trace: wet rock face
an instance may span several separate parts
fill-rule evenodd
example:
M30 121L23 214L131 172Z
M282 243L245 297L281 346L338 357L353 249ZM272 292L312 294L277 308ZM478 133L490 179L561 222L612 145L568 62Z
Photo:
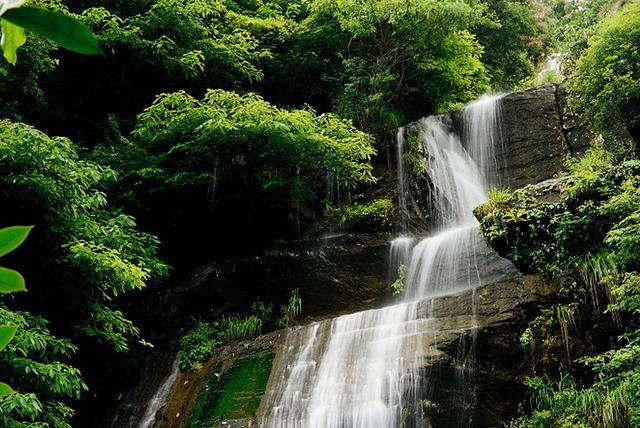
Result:
M422 392L421 409L429 419L433 428L456 426L455 421L461 422L463 426L487 427L499 426L517 413L517 406L525 397L525 389L520 379L523 362L528 358L528 352L519 345L519 335L525 328L528 320L536 312L537 304L547 300L557 291L557 287L539 275L529 275L485 286L476 291L475 300L476 316L469 313L473 296L470 291L429 301L422 302L420 309L425 315L431 313L438 334L427 334L423 337L425 362L421 370L424 386Z
M181 280L177 286L148 296L133 309L142 313L158 335L167 335L177 326L184 325L194 314L213 318L223 313L249 313L251 304L258 296L266 303L274 303L274 312L278 316L279 306L287 302L291 290L298 287L302 301L304 321L326 318L383 305L390 298L390 283L387 277L389 239L388 235L346 234L321 240L301 242L290 246L285 250L259 256L215 261L200 267Z
M423 300L417 304L418 321L423 327L419 335L413 336L411 342L403 345L409 361L417 361L419 366L412 366L418 371L420 380L418 390L404 391L412 404L402 410L407 419L404 426L415 427L416 420L427 421L432 428L458 426L489 427L498 426L516 414L518 404L525 396L525 388L520 381L521 367L529 352L519 346L519 335L535 312L538 304L547 300L557 291L557 287L547 281L540 275L528 275L480 287L475 292L467 291L445 297ZM327 334L332 327L332 320L326 320L316 324L285 331L286 340L274 341L276 357L267 390L273 393L279 391L278 380L283 378L293 361L287 360L291 347L304 347L313 338L319 348L326 346ZM262 421L271 406L269 395L264 395L257 418ZM319 365L317 358L323 355L311 352L306 358ZM422 415L418 418L414 417L417 411Z
M565 89L551 84L524 91L510 94L502 98L502 140L504 157L502 175L510 188L517 188L552 178L563 166L564 161L568 155L578 155L583 152L592 136L575 113L570 110L567 103L567 97Z
M510 188L515 188L545 180L551 177L562 168L565 157L571 153L563 133L561 116L558 109L557 92L554 86L548 85L526 91L509 94L502 99L502 121L503 169L501 175Z
M499 146L496 151L497 169L487 173L503 186L516 189L552 178L563 168L564 162L568 156L581 154L585 151L594 135L589 132L576 113L569 108L566 91L563 86L547 85L505 95L500 101L499 128ZM410 230L424 230L428 227L431 182L428 174L413 175L407 167L407 221ZM440 119L459 135L463 135L465 127L462 110L445 116ZM404 129L407 142L419 129L416 124L409 124ZM421 147L414 156L429 157Z

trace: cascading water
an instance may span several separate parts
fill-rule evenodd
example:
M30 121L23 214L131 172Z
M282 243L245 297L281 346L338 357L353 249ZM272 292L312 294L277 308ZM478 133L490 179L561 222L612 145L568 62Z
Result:
M464 108L464 143L444 117L431 117L421 120L418 125L426 156L425 170L431 182L435 233L413 246L415 240L404 235L391 242L390 266L391 272L406 264L405 291L402 303L375 310L364 311L289 330L282 351L275 361L269 384L259 412L259 426L273 428L336 428L340 427L385 428L403 426L424 426L424 413L414 409L422 394L426 382L420 370L430 355L428 336L439 334L432 317L419 314L419 301L469 289L513 275L515 270L512 265L494 255L479 236L472 210L487 198L487 192L496 170L496 161L499 97L484 97ZM398 132L400 204L402 210L406 182L402 166L404 133L402 129ZM460 357L467 365L472 359L467 356L476 343L473 337L471 345L461 343ZM464 367L459 375L462 382L469 376Z
M143 369L140 382L124 397L123 402L112 420L103 424L98 422L95 426L108 426L114 428L130 427L141 428L149 428L157 425L160 419L158 413L164 413L163 409L167 404L178 382L180 376L178 356L176 352L159 354L150 364L145 365Z
M147 428L152 427L156 419L156 414L166 403L168 397L175 386L179 371L179 360L177 355L173 362L170 372L150 400L140 423L139 423L138 428Z

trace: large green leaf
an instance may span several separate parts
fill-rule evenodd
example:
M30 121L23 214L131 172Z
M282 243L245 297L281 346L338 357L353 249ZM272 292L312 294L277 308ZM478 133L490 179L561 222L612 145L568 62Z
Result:
M0 383L0 397L2 397L10 394L14 392L13 391L11 387L5 383L1 382Z
M5 255L9 253L14 250L22 244L27 237L29 233L33 226L12 226L0 230L0 257Z
M11 341L15 335L17 328L16 326L0 326L0 350L4 349Z
M14 270L2 267L0 267L0 294L12 293L15 292L26 291L25 281L22 275L18 272Z
M54 42L67 49L78 53L91 55L103 53L91 30L87 26L73 18L61 13L33 7L22 7L20 8L8 10L2 17L8 21L44 37Z
M6 20L0 18L0 26L2 30L2 37L0 40L0 47L3 51L3 55L8 62L12 64L15 64L17 60L17 49L26 43L26 35L23 28L13 24Z

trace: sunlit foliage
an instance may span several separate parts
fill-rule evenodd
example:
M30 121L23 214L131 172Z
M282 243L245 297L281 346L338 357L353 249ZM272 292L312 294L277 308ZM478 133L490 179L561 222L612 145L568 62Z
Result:
M44 301L49 318L73 328L69 333L88 336L117 351L127 351L130 341L138 337L138 330L113 303L118 296L144 288L149 281L167 273L167 267L154 256L159 242L156 238L136 230L134 219L118 211L107 208L105 194L98 189L116 176L113 171L79 159L71 142L63 138L51 138L31 127L6 121L0 121L0 163L3 173L0 183L0 198L3 206L13 208L2 213L2 223L9 224L25 221L36 226L29 258L23 261L24 273L30 276L30 295L34 295L34 305Z
M598 25L595 35L588 41L588 47L577 62L571 88L574 95L574 102L584 113L593 126L599 130L605 130L614 126L627 126L636 141L640 141L640 1L632 1Z

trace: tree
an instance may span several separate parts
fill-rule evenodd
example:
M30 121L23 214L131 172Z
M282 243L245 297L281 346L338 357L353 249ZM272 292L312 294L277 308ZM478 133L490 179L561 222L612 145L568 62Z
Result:
M501 90L508 90L514 87L520 82L530 76L533 71L533 59L543 54L533 42L540 32L533 14L534 3L529 0L490 0L485 2L488 10L487 16L473 31L484 48L482 60L486 66L493 88Z
M452 1L393 1L387 0L365 1L320 0L313 3L309 16L301 22L296 42L288 55L292 60L281 62L292 73L306 73L293 79L296 90L304 94L307 88L297 86L296 81L306 86L308 81L315 93L329 94L329 104L340 115L352 119L357 126L379 137L387 138L392 130L408 121L429 113L448 110L473 98L488 87L488 80L481 60L482 48L469 30L480 21L485 9L481 4Z
M573 104L582 111L592 126L597 130L606 130L616 125L627 126L636 142L640 142L640 1L634 0L599 24L595 34L589 41L588 47L576 63L576 68L571 80L571 89L573 96Z
M268 245L278 238L291 236L296 215L302 212L313 218L312 204L323 198L327 173L344 191L374 182L370 160L373 154L372 137L354 128L352 124L331 114L318 115L310 109L292 110L276 107L255 94L240 95L222 90L210 90L201 101L183 92L160 95L154 103L140 114L130 143L122 144L115 153L106 148L99 157L123 173L122 187L127 189L125 203L137 211L136 217L150 220L168 246L179 250L177 256L191 261L207 259L217 247L210 244L219 240L228 244L217 248L226 253L241 249L246 252L255 246ZM200 226L197 236L188 232L195 222Z
M7 427L31 426L41 423L54 428L69 428L71 416L75 412L63 402L72 398L79 398L81 392L88 389L80 377L80 371L58 360L69 357L78 350L70 341L57 338L51 335L47 328L47 322L26 312L16 312L8 309L3 298L0 302L0 374L3 380L9 381L15 390L5 383L0 382L0 422ZM4 256L13 251L23 243L32 227L14 226L0 229L0 256ZM2 267L0 271L0 295L26 291L24 278L16 271Z
M0 181L0 204L13 209L0 213L0 222L7 224L26 221L36 226L29 257L20 261L24 272L30 275L31 289L28 300L30 310L46 314L53 322L57 331L69 336L79 336L101 344L102 348L122 352L128 350L132 340L138 339L138 330L117 307L116 299L121 295L144 288L149 281L167 274L167 266L155 258L159 243L156 238L136 230L135 220L117 210L107 208L106 198L99 188L116 177L113 171L90 162L80 160L71 142L63 138L51 138L32 127L3 120L0 124L0 168L4 171Z

